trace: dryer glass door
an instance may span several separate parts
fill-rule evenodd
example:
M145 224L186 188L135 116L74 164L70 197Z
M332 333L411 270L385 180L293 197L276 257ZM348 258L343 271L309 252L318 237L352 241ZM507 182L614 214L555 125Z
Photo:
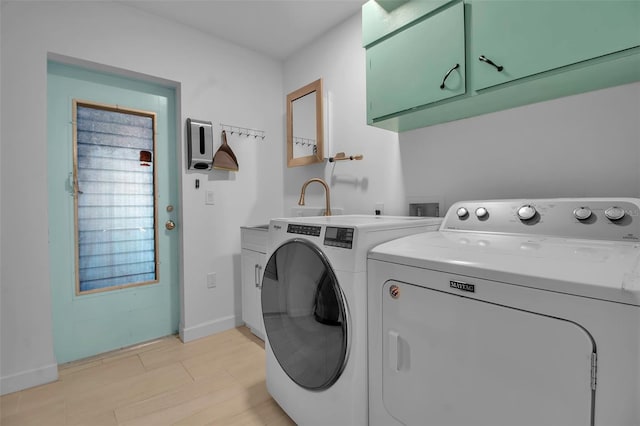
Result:
M324 254L318 247L305 240L297 239L285 243L272 254L266 266L262 286L262 309L267 339L278 362L287 375L299 385L307 389L320 390L328 388L336 381L342 372L346 361L348 342L348 321L344 296L335 275Z

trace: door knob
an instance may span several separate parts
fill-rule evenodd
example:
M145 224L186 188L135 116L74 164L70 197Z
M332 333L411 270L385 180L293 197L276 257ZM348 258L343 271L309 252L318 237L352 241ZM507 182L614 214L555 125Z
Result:
M175 222L171 220L167 220L165 224L165 228L168 230L173 230L176 226Z

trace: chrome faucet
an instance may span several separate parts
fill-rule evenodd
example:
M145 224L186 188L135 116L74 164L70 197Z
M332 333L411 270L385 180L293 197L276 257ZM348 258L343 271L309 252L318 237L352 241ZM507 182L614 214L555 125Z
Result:
M330 203L330 190L328 185L323 179L319 178L311 178L304 183L302 187L299 201L298 205L302 206L305 205L305 194L306 188L309 184L313 182L317 182L323 185L325 190L325 196L326 206L324 216L331 216Z

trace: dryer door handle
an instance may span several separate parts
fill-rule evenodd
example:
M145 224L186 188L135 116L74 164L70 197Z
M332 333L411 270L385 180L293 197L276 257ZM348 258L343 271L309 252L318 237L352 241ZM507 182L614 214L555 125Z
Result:
M388 349L389 361L389 367L394 371L399 373L401 365L401 343L399 333L391 329L388 333L389 345Z

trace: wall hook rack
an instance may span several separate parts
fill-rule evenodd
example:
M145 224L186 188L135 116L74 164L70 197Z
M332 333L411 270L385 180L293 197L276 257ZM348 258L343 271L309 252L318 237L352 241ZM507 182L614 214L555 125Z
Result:
M265 131L261 130L248 128L239 126L231 125L220 123L221 130L223 130L227 132L231 135L237 134L239 136L252 137L255 139L260 139L264 141L266 136Z
M329 162L343 161L346 160L360 160L364 159L362 154L347 156L344 152L339 152L333 157L329 157Z
M314 139L299 137L295 137L294 135L293 140L294 144L299 145L312 147L310 146L316 146L316 140Z

